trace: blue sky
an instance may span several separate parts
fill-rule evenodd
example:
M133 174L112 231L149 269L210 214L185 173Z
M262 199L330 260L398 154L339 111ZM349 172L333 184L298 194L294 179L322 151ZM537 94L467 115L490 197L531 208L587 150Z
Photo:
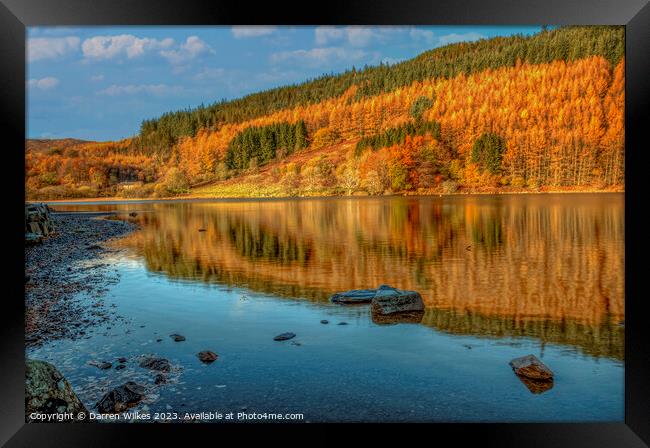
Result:
M29 27L27 35L27 134L29 138L59 138L70 137L100 141L118 139L136 134L143 119L156 117L165 112L214 102L223 98L230 99L268 88L299 82L326 73L338 73L350 68L409 59L427 50L450 43L503 35L536 33L541 27L482 27L460 26L406 27L275 27L263 26L229 27L221 26L187 27L95 27L69 28L59 27Z

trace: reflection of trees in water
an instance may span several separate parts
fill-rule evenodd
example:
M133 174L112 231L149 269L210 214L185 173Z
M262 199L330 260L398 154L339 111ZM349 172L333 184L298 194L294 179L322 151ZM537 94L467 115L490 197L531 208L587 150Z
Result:
M480 246L491 251L502 245L503 241L502 237L503 235L502 220L497 211L486 216L481 216L477 221L472 223L471 227L472 240L475 246Z
M598 325L586 325L575 320L529 319L522 320L512 316L488 316L468 311L464 312L431 308L427 308L421 323L439 330L459 335L479 335L491 337L529 337L538 339L543 343L561 344L575 346L585 353L593 356L613 358L619 360L624 360L624 327L620 326L618 322L606 319Z
M611 337L600 328L610 319L617 322L623 319L624 307L623 195L599 196L558 196L435 198L387 198L251 202L232 203L156 204L152 206L154 213L143 213L138 216L143 229L128 237L124 244L136 248L145 258L148 268L171 276L245 286L255 290L285 296L324 300L333 292L350 289L374 287L385 282L399 288L419 290L427 306L472 313L478 317L511 319L524 332L536 333L539 322L575 322L599 340ZM481 333L480 325L472 320L468 332ZM558 334L570 334L572 327L557 327ZM617 336L611 343L615 346L621 340ZM599 353L613 353L604 349Z
M311 252L311 242L300 241L295 238L290 236L282 239L276 234L262 226L258 226L254 227L246 221L240 220L232 220L229 225L228 235L230 240L240 255L250 258L254 260L263 259L275 261L281 264L286 264L297 262L304 265L309 259Z

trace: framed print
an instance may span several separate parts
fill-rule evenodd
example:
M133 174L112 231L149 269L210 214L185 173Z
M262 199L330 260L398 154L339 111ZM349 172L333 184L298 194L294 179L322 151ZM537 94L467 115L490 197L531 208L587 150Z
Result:
M508 2L332 2L317 12L270 4L257 7L229 2L5 1L1 4L3 129L6 138L7 222L11 238L3 332L3 378L2 441L9 446L56 446L115 445L143 432L150 438L238 431L253 425L267 431L341 427L388 431L396 424L490 446L648 446L647 330L642 322L642 199L643 139L647 127L649 10L645 1Z

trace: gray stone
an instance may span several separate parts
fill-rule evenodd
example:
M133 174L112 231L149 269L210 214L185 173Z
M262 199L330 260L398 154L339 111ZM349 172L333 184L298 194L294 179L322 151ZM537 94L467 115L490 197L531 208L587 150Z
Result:
M378 289L371 303L373 313L384 315L396 313L419 311L424 311L424 303L419 293L415 291L401 290L386 285L382 285Z
M147 369L165 372L169 372L171 369L171 365L167 359L161 358L149 357L145 357L139 364L139 366Z
M375 296L377 289L367 289L365 290L351 290L339 293L333 294L330 298L331 302L346 304L370 303Z
M30 232L26 232L28 233L25 233L25 243L29 245L37 244L42 242L43 238L41 235Z
M144 387L134 382L130 381L106 393L96 405L96 406L100 413L119 413L139 403L145 397L145 391Z
M49 414L71 412L75 418L80 413L87 413L88 411L78 398L67 381L54 365L46 362L34 360L27 360L26 365L25 398L25 409L26 421L29 421L29 415L35 412Z
M177 334L171 334L170 336L175 342L179 342L187 340L186 339L183 335Z
M548 381L553 379L553 373L545 364L532 354L513 359L509 363L513 370L518 376L522 376L534 380Z
M276 336L274 338L275 341L282 341L291 339L295 337L296 336L295 334L290 332L285 332L287 333L283 333Z
M103 370L108 369L112 367L112 363L103 361L102 362L98 361L91 361L87 363L98 368Z

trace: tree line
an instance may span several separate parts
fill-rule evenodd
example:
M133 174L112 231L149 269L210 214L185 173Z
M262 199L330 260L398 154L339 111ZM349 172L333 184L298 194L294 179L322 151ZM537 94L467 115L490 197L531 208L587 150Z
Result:
M293 125L286 122L276 123L266 126L254 126L247 128L235 136L231 141L225 155L226 166L230 169L243 169L260 166L277 157L281 159L307 146L307 131L304 121L300 120Z
M377 66L367 66L359 70L354 68L338 75L329 74L301 83L267 90L229 101L223 100L210 105L166 113L159 117L143 121L138 136L132 140L131 150L143 154L161 153L167 157L171 155L172 148L182 136L195 136L200 129L215 129L225 124L241 122L284 109L318 103L341 95L353 86L357 87L354 100L389 92L416 82L434 78L450 78L463 74L468 75L490 69L515 66L518 61L530 64L540 64L558 60L572 61L592 56L602 56L612 64L616 64L625 53L624 27L598 26L567 26L545 31L529 36L519 35L452 44L428 51L413 59L392 65L382 63Z

